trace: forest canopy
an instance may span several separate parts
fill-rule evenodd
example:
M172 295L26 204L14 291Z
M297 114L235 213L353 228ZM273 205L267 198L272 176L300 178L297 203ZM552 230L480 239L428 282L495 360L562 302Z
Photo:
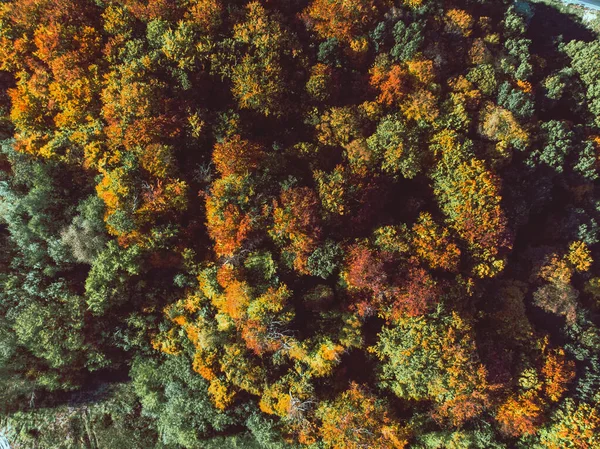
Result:
M1 0L0 14L0 431L15 449L138 448L389 449L591 449L600 447L600 32L544 3L504 0Z

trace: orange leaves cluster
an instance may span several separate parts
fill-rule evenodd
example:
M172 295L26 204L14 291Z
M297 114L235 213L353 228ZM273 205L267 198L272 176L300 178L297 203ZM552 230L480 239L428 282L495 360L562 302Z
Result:
M319 431L321 438L328 446L340 449L361 449L367 447L373 449L403 449L408 443L409 431L391 418L387 411L386 404L355 383L352 383L350 388L341 394L334 402L322 404L317 413L322 422Z
M446 422L455 427L460 427L470 420L480 415L489 407L490 403L488 395L480 391L473 391L475 392L461 393L439 405L432 413L433 418L440 422ZM486 374L482 367L476 373L477 379L484 379Z
M147 215L150 220L157 214L165 214L184 210L187 203L186 192L187 194L187 185L184 181L178 180L168 180L165 182L158 180L155 184L145 191L142 196L143 202L140 208L136 211L139 216Z
M85 132L73 133L76 129L97 125L102 75L99 68L102 39L91 18L98 10L89 3L64 0L31 2L27 1L4 3L0 11L0 19L3 23L0 35L0 67L14 73L18 81L17 86L9 91L12 102L11 119L16 127L16 150L48 158L55 157L74 162L79 149L87 143Z
M216 180L212 185L210 192L206 197L206 224L209 234L214 241L214 249L217 257L230 257L240 250L243 244L250 235L255 226L255 218L249 211L249 203L248 178L235 175L230 176Z
M575 365L573 361L566 359L565 351L561 348L549 351L546 355L542 369L542 373L544 377L545 389L545 394L553 403L561 399L567 388L568 383L575 377Z
M122 139L118 142L114 141L108 143L114 148L117 148L122 145L126 150L140 153L150 152L155 145L159 145L168 140L177 137L182 130L174 117L163 114L155 114L151 109L139 111L148 116L138 118L127 124L121 135L114 127L119 126L123 123L111 122L113 126L107 132L109 137ZM168 157L161 162L166 165L171 162ZM146 107L153 108L152 104L147 104ZM108 112L105 107L104 112Z
M248 306L251 300L251 294L250 287L246 282L235 280L226 286L224 295L218 303L216 303L217 307L234 320L240 320L244 318Z
M17 83L16 87L8 91L12 104L10 118L18 129L17 138L17 149L23 152L34 154L38 152L40 147L47 141L48 137L43 131L49 122L49 118L45 116L45 112L49 106L47 96L47 85L48 73L34 75L28 78L21 78ZM41 146L37 141L43 142ZM32 143L38 143L38 145L32 145Z
M238 135L228 137L222 142L215 144L213 155L213 161L217 170L218 170L224 178L232 174L240 175L244 175L255 170L264 156L264 151L260 145L243 139Z
M173 171L175 164L173 152L173 148L167 145L155 144L149 144L142 152L140 156L140 164L153 178L164 179Z
M474 24L474 20L472 16L467 12L463 10L457 9L449 9L445 15L446 30L450 33L454 33L459 34L466 37L470 36L472 32L472 28Z
M387 278L384 267L384 261L377 252L362 244L355 244L348 249L347 254L346 270L345 279L350 289L371 291L375 297L381 296L386 285Z
M188 13L194 23L198 24L199 26L209 34L213 32L220 26L222 21L223 7L222 3L218 0L193 0L189 7Z
M224 138L223 142L216 143L213 152L213 163L222 177L213 183L210 193L206 199L206 205L207 227L209 234L215 243L214 247L217 257L230 257L240 249L254 228L254 219L246 210L249 206L248 188L250 180L249 175L257 169L264 156L264 150L260 145L241 138L238 134Z
M531 93L533 92L533 88L530 82L518 79L516 83L518 88L524 92L527 93Z
M323 113L321 117L320 122L316 127L318 133L317 138L322 144L334 146L339 145L347 145L354 139L360 135L361 127L360 117L354 107L333 107Z
M151 21L155 19L166 19L170 18L173 19L177 9L175 3L168 0L122 0L122 2L127 9L137 18L144 21Z
M396 320L406 317L413 317L422 315L429 311L438 299L439 289L435 281L428 271L422 268L411 267L401 283L401 287L395 287L391 289L393 298L389 313L384 312L386 317Z
M408 120L423 121L427 123L433 123L439 116L438 100L432 92L424 89L419 89L415 92L409 94L406 100L401 105L401 109Z
M541 268L539 272L539 277L551 283L560 285L569 284L573 274L573 270L569 263L568 259L559 257L557 254L552 254Z
M266 353L272 353L277 351L282 348L283 342L276 338L271 338L268 325L262 322L255 320L247 320L241 331L241 336L245 342L247 348L257 355L262 355Z
M224 264L218 269L217 276L217 280L223 289L223 293L213 296L211 300L216 309L220 312L231 318L232 320L237 321L245 319L247 309L253 297L252 290L250 286L235 268L229 264Z
M539 397L535 391L529 390L528 392L517 395L512 395L505 400L498 409L496 416L496 420L500 423L502 431L506 434L514 437L534 434L543 422L543 406Z
M406 95L408 88L407 70L398 64L394 64L388 69L384 66L376 65L370 70L371 75L370 82L372 86L378 89L380 93L377 99L378 102L387 106L391 106L399 103Z
M433 269L439 268L450 271L457 271L460 255L460 250L456 244L452 242L448 230L438 225L429 213L421 213L418 220L412 228L413 234L412 244L416 254L419 258L427 263Z
M567 256L568 260L573 268L575 270L579 272L585 272L589 270L593 262L591 252L585 243L581 241L575 241L570 244L569 248L569 252Z
M373 0L358 0L351 2L344 0L313 0L306 10L304 14L306 22L314 27L315 31L323 38L335 38L342 42L350 42L365 32L367 28L378 16L378 2Z
M439 114L436 96L427 88L436 80L432 61L425 59L413 59L404 64L397 64L389 65L385 60L377 61L370 71L370 84L380 92L377 99L378 103L387 106L399 105L404 114L409 120L424 121L430 123L434 121Z
M227 204L223 210L218 210L216 202L213 197L209 197L206 202L207 222L207 228L211 238L215 241L214 249L217 257L231 256L241 247L243 243L248 237L252 229L250 217L242 212L235 204Z
M128 195L130 190L127 182L124 181L126 176L123 169L115 169L115 170L105 172L101 182L96 187L97 195L103 200L106 205L107 211L107 215L110 215L120 208L124 197Z
M500 206L501 197L499 195L500 181L498 177L485 169L481 161L473 159L469 163L461 164L458 168L460 180L453 187L460 191L460 195L465 201L456 203L454 213L456 214L455 225L461 236L471 243L486 249L493 249L500 241L506 225L506 220Z
M273 239L295 255L294 267L298 272L308 274L306 266L307 258L316 247L321 237L321 231L319 215L319 200L313 189L306 187L293 187L282 192L279 200L275 201L273 215L273 226L269 232Z
M417 83L426 86L434 82L436 77L434 70L433 61L426 59L413 59L406 62L409 74L415 79Z
M542 429L540 433L540 443L542 448L549 449L562 449L568 447L580 449L593 449L600 446L600 411L597 406L582 402L575 403L572 399L567 399L563 408L558 411L552 425L547 428Z
M343 277L353 297L354 304L353 309L360 316L367 316L377 314L389 321L396 321L405 317L412 317L422 315L429 311L438 300L439 290L437 283L427 270L417 266L413 266L401 271L394 268L392 253L386 252L394 247L403 250L408 250L407 242L403 242L401 237L382 231L377 238L377 243L386 247L386 251L380 251L374 249L363 243L356 243L348 248Z
M522 390L511 394L499 405L496 415L496 420L500 423L502 431L506 434L515 437L525 435L531 435L537 432L546 419L546 414L549 402L558 402L563 396L567 389L568 384L575 378L575 366L574 362L566 358L565 351L561 348L550 348L547 335L541 341L541 351L537 363L537 369L531 368L521 375L526 379L520 381Z

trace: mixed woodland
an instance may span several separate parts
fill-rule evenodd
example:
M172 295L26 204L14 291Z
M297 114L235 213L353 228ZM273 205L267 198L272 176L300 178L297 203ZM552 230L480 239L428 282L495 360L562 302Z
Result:
M600 30L541 2L493 0L1 0L0 11L0 429L14 449L302 449L600 449Z

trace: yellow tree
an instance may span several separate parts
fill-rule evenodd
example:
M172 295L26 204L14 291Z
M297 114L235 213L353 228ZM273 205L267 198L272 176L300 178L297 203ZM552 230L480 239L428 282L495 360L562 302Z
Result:
M466 242L471 252L481 263L473 269L477 275L481 277L493 276L503 269L503 261L497 258L501 250L505 250L511 247L506 217L501 206L500 185L500 178L486 168L484 162L475 158L452 167L444 167L435 174L435 192L450 224Z
M323 38L334 38L340 41L349 43L367 31L368 27L378 19L380 8L388 2L383 1L369 0L358 0L354 2L350 2L343 0L313 0L305 11L305 20L314 27L315 31Z
M429 213L424 212L420 214L418 221L414 225L412 229L413 233L412 244L418 257L424 261L433 269L440 268L451 271L457 270L460 256L460 250L457 245L453 243L448 230L438 225Z
M390 414L386 402L369 393L364 387L352 383L349 389L340 394L333 402L324 402L316 412L321 421L319 433L326 447L341 449L360 449L364 448L379 449L401 449L407 446L410 434L408 429L393 419Z
M319 199L313 190L307 187L294 187L282 192L279 200L275 201L275 207L273 213L273 225L269 232L272 238L285 249L291 251L294 255L294 267L298 272L308 274L306 266L308 257L316 248L321 236L321 228L319 222Z

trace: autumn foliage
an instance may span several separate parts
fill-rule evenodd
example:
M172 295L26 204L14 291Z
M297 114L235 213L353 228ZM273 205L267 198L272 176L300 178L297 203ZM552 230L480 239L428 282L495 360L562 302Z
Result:
M352 384L349 390L345 391L332 403L323 405L317 412L322 421L320 433L325 443L340 449L357 449L365 447L376 448L395 448L400 449L406 446L409 434L406 428L394 421L389 417L384 404L356 384Z
M320 35L325 38L335 38L341 41L350 42L364 33L369 25L378 16L378 2L371 0L360 0L352 3L342 0L314 0L309 6L305 13L309 22Z
M196 448L419 449L600 449L600 200L600 51L598 22L572 6L568 16L553 10L549 2L406 0L5 0L0 3L0 424L12 448Z

